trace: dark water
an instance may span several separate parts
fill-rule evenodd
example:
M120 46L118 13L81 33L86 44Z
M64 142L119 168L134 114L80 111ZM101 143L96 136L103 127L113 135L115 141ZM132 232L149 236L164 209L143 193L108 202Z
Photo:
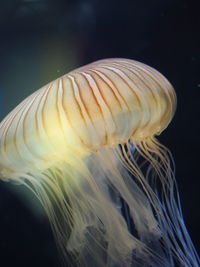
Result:
M196 246L200 247L199 240L200 236L199 195L200 182L199 171L199 122L200 76L198 72L200 63L199 16L198 1L174 0L163 1L157 0L126 0L122 1L114 0L70 0L34 0L2 0L0 10L0 120L26 96L43 85L76 67L98 59L110 57L123 57L135 59L146 63L161 71L172 83L176 89L178 100L178 108L174 120L160 138L163 143L171 149L176 163L176 175L179 185L182 202L183 211L187 227ZM49 225L46 219L38 214L38 205L31 193L23 191L15 186L0 182L0 244L1 266L5 267L16 266L46 266L51 267L60 266L58 256Z

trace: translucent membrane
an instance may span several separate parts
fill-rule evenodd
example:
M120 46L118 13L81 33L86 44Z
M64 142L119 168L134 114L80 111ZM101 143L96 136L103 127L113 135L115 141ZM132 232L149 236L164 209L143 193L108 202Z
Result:
M156 140L155 136L159 134L166 128L173 116L176 106L176 97L172 86L160 73L144 64L135 61L123 59L110 59L96 62L73 71L37 91L26 99L9 114L0 125L0 170L2 178L6 180L11 179L25 185L38 197L48 216L59 248L61 252L64 266L106 266L111 267L172 266L198 267L199 260L184 224L176 182L174 176L174 166L173 159L169 151Z

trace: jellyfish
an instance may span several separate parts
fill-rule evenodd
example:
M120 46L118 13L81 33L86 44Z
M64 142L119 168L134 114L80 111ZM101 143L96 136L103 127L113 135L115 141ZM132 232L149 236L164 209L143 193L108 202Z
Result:
M169 124L174 114L176 107L176 95L172 86L164 76L154 69L142 63L127 59L116 58L100 60L74 70L43 87L28 97L11 112L7 116L0 124L0 176L2 180L16 182L27 187L40 201L49 219L61 257L63 266L127 267L174 266L195 267L199 266L199 259L184 223L177 186L174 173L174 162L170 151L158 141L157 137Z

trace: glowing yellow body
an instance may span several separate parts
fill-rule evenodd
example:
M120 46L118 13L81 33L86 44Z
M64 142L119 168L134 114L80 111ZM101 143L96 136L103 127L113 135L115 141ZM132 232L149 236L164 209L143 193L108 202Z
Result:
M0 170L1 178L14 180L28 187L37 196L44 208L50 221L52 229L67 266L92 267L142 267L146 266L163 267L172 267L176 266L191 267L199 266L199 260L186 229L183 220L173 171L170 166L172 159L170 152L156 140L155 136L159 134L166 128L173 116L176 108L176 97L172 86L158 71L144 64L132 60L122 59L109 59L98 61L75 70L41 88L26 99L11 112L0 124ZM69 261L69 252L73 258L72 265Z
M176 101L174 91L169 82L156 70L136 61L124 59L109 59L107 60L101 60L73 71L50 83L37 91L27 98L8 115L0 125L0 161L1 171L4 176L10 171L19 172L28 172L30 167L43 170L55 164L55 161L60 161L67 158L71 154L77 153L83 156L104 146L114 146L125 143L131 138L135 143L139 142L147 137L160 133L169 123L174 113Z

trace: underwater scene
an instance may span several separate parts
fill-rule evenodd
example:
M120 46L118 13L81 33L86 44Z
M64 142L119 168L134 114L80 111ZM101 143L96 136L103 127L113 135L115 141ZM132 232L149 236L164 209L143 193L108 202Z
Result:
M200 85L198 69L200 59L198 34L200 23L198 16L198 7L195 1L180 0L170 1L125 0L125 1L73 0L3 0L0 12L0 29L1 33L0 52L1 65L0 84L0 242L1 267L15 266L82 267L196 267L200 266L199 252L200 242L199 188L200 184L199 175L199 91Z

